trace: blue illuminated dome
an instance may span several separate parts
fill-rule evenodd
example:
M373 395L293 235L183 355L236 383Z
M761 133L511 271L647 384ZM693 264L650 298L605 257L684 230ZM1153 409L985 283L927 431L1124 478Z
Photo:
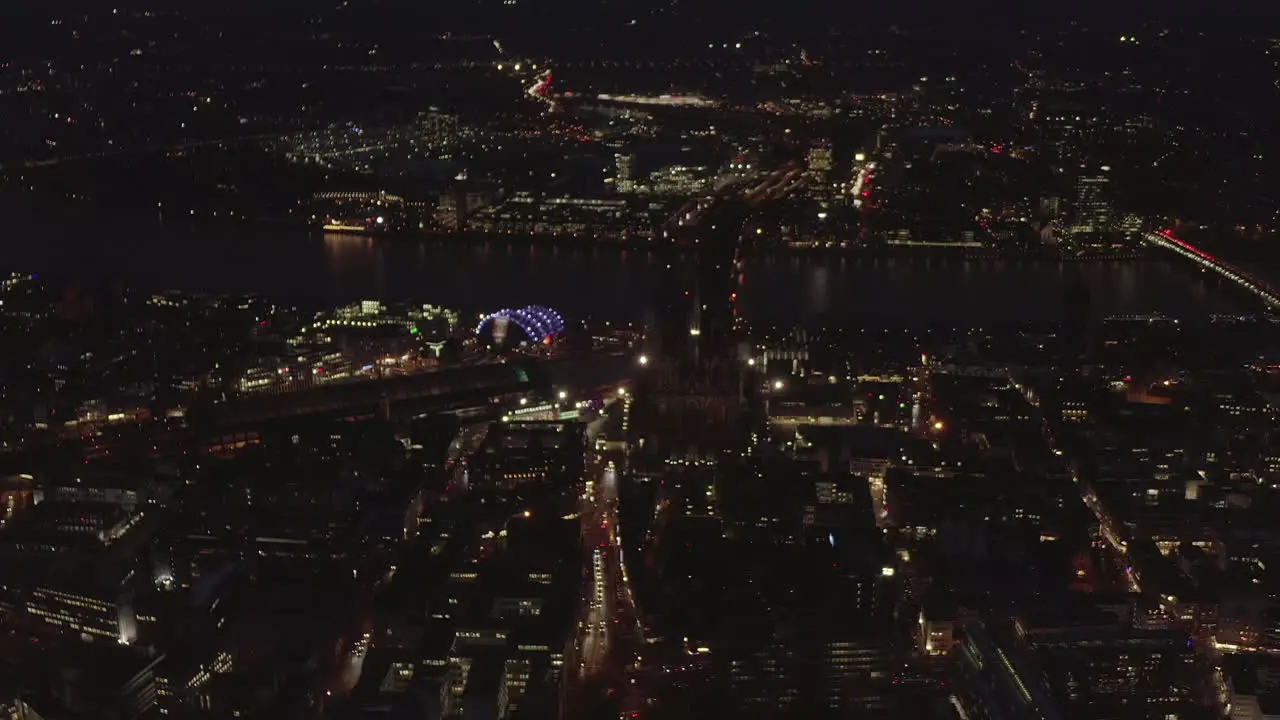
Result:
M543 306L531 305L516 309L504 308L488 315L481 321L476 331L478 336L485 339L492 338L496 344L513 344L508 340L514 340L516 345L522 341L539 343L550 342L552 338L563 333L565 326L562 316L554 310ZM509 328L514 328L517 332L513 334Z

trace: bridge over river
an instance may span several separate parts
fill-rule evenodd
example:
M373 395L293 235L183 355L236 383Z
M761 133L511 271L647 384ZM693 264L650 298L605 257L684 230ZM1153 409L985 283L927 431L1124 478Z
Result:
M1175 236L1171 230L1147 232L1144 238L1148 244L1173 252L1190 260L1205 269L1212 271L1233 282L1262 300L1268 309L1272 311L1280 310L1280 293L1266 282L1243 270Z

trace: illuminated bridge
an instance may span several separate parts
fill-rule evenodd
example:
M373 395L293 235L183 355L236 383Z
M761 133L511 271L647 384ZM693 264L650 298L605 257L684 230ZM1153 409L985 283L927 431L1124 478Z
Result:
M205 407L193 408L187 417L193 426L203 430L231 431L306 417L407 417L426 412L441 412L466 408L484 407L531 393L546 395L558 388L573 392L606 384L624 382L634 370L634 359L628 355L590 353L580 357L543 361L511 362L453 367L413 375L339 383L292 392L254 394Z
M1280 294L1264 282L1244 271L1174 236L1169 229L1158 232L1147 232L1144 239L1150 244L1172 251L1189 259L1206 269L1211 270L1232 281L1263 300L1270 310L1280 309Z
M363 202L368 203L384 202L395 204L403 204L405 198L380 191L376 192L361 192L349 191L347 192L323 192L317 193L312 196L313 201Z

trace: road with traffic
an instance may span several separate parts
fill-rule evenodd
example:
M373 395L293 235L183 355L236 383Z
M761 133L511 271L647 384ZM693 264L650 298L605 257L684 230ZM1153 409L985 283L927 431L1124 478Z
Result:
M596 420L589 423L586 429L588 456L585 487L580 502L581 540L587 568L584 578L580 617L571 651L573 656L566 665L572 675L567 685L572 698L582 703L588 687L603 687L610 696L616 697L625 713L634 717L642 704L639 690L628 677L635 668L637 652L643 640L643 632L623 562L618 523L618 482L625 469L625 453L604 450L604 441L616 433L620 423L619 414L626 411L624 402L609 402Z

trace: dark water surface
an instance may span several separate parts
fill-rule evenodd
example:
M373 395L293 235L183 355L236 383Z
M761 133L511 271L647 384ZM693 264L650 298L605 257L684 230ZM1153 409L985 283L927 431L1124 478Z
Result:
M570 317L589 315L622 321L643 319L667 260L655 253L606 247L453 243L410 239L309 235L295 231L205 231L140 227L12 230L0 245L0 259L10 266L42 272L88 274L119 280L143 289L219 293L253 293L288 301L329 302L368 298L408 298L477 310L532 303L554 306ZM1064 289L1073 282L1089 287L1093 314L1162 312L1183 317L1247 309L1241 297L1173 260L1097 263L866 257L759 255L748 260L742 300L745 312L755 320L788 323L836 317L873 316L890 322L978 324L1054 320L1061 317Z

